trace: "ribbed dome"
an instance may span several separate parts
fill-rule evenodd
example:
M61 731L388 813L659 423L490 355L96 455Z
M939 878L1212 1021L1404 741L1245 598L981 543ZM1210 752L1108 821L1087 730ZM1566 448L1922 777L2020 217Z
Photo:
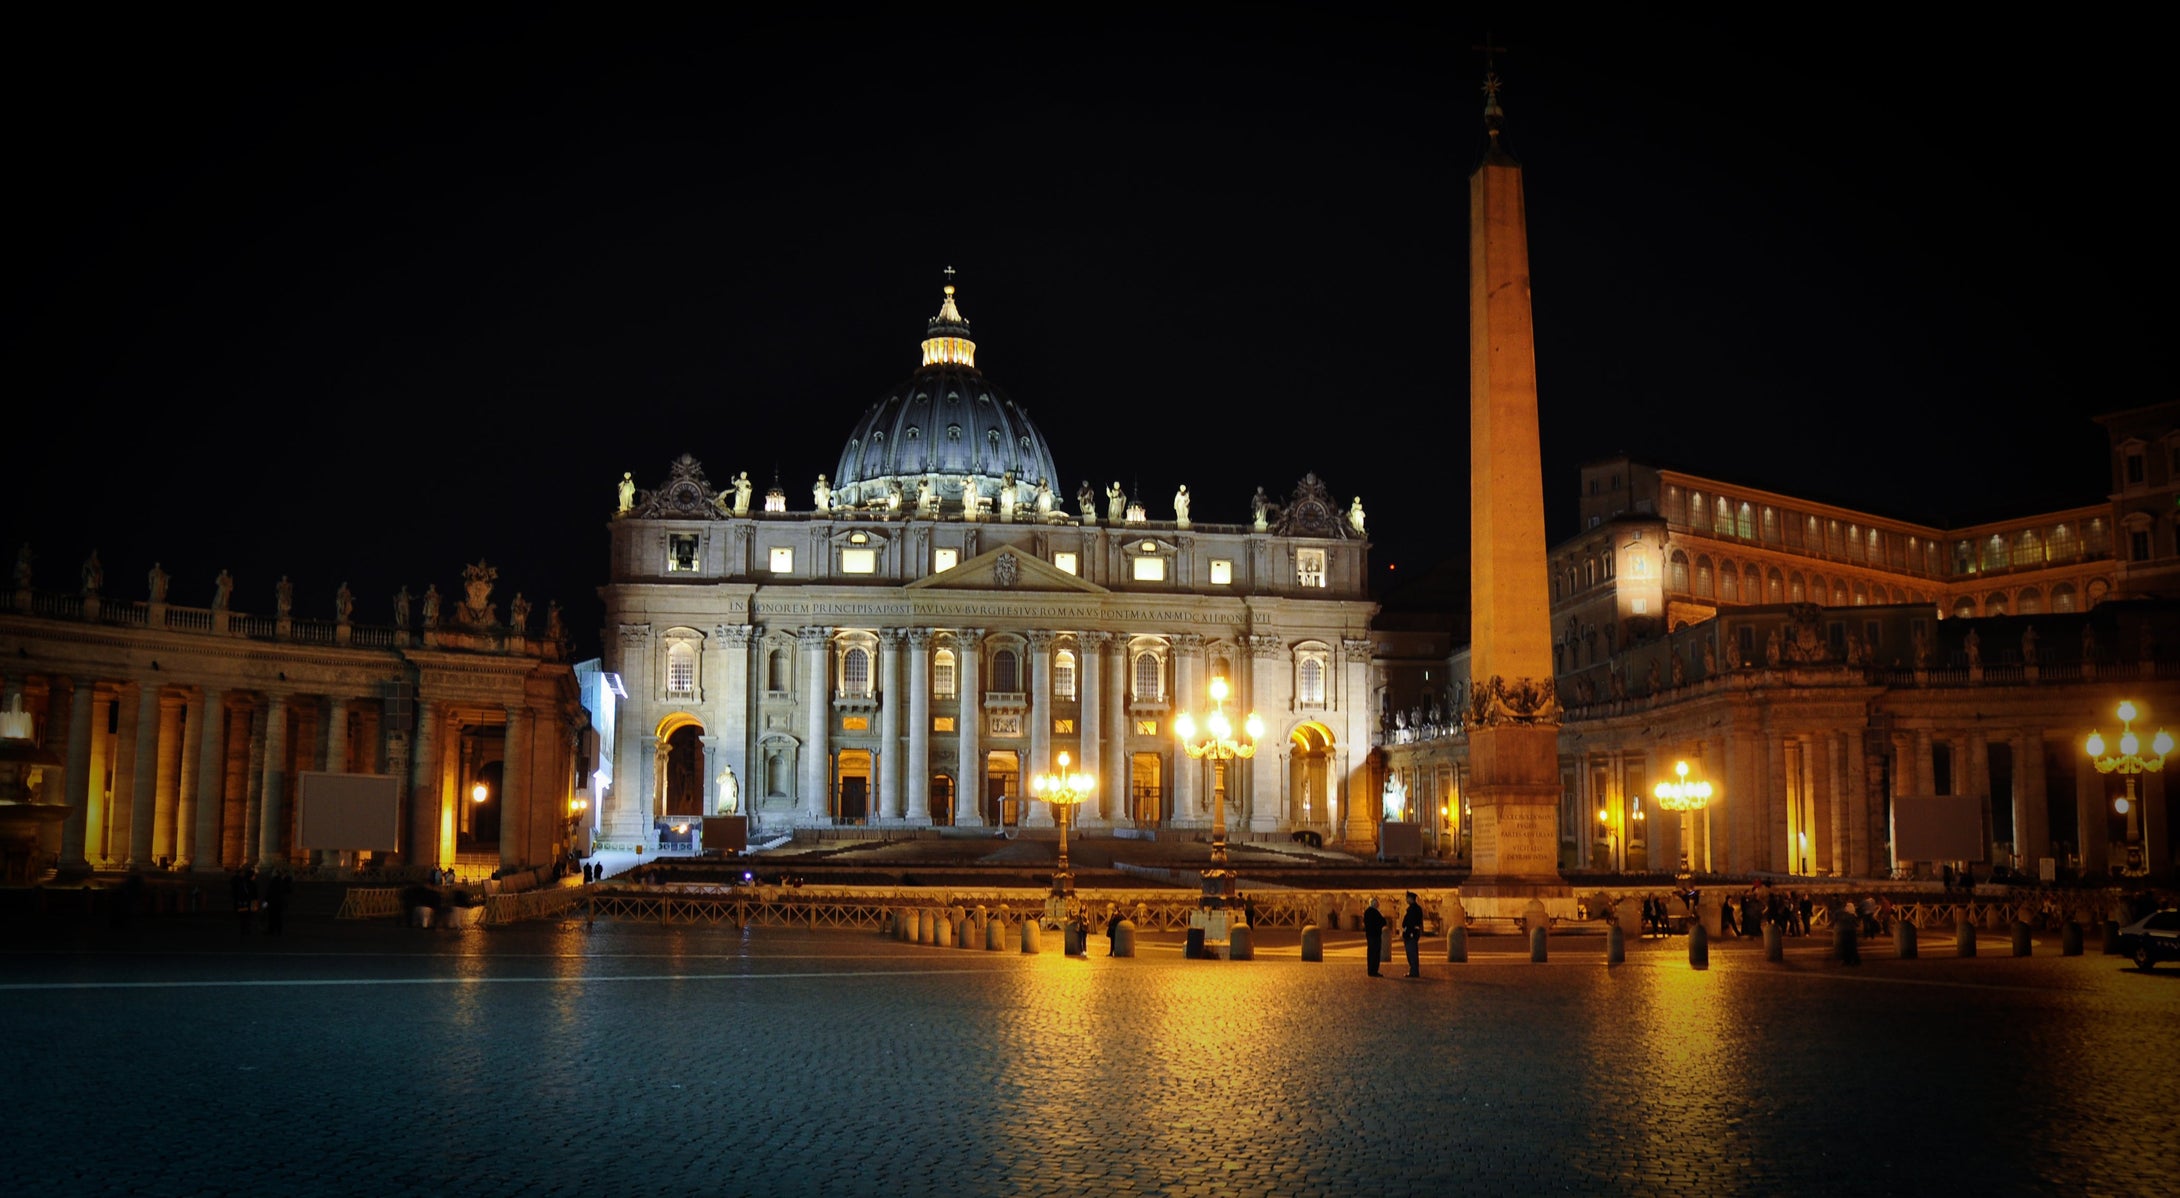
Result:
M968 323L955 306L953 285L947 285L940 312L930 321L923 347L924 366L870 408L856 424L844 448L833 482L836 501L849 506L883 497L896 482L910 504L927 476L943 500L959 504L965 477L977 476L979 494L996 499L1006 472L1013 472L1020 502L1030 503L1040 479L1057 487L1059 477L1042 433L1005 393L985 380L974 364L974 347Z

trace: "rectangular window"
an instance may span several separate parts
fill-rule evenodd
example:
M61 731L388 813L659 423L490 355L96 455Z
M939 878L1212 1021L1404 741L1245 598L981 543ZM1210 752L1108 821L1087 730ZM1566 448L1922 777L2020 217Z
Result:
M1076 720L1063 718L1053 720L1052 731L1057 734L1074 734L1076 730Z
M869 732L869 717L861 716L848 716L842 718L842 731L847 732Z
M2141 484L2144 480L2144 459L2140 453L2129 453L2125 459L2125 481L2130 484Z
M1155 737L1158 733L1158 721L1154 719L1140 719L1135 722L1136 734Z
M867 548L859 549L850 548L842 550L842 573L847 574L871 574L875 572L875 551Z
M774 547L769 550L770 572L783 574L792 573L794 566L794 550L790 547Z
M1231 560L1215 559L1210 564L1210 582L1214 585L1230 585L1232 580L1232 564Z
M1137 581L1163 581L1165 577L1165 562L1163 558L1146 556L1133 558L1133 578Z
M933 669L933 692L935 696L945 698L955 696L955 666L951 658L935 662Z
M1061 571L1071 575L1078 575L1078 559L1076 553L1066 552L1056 552L1053 556L1053 565Z
M1064 699L1072 699L1076 697L1074 661L1069 657L1064 655L1055 661L1052 670L1053 690L1056 697Z
M958 551L951 548L940 548L934 550L933 561L933 573L948 571L958 565Z
M1296 554L1298 582L1302 587L1319 588L1326 586L1325 571L1325 552L1320 549L1299 549Z
M692 656L677 651L670 656L668 674L668 690L671 695L679 697L693 695L694 685L694 661Z
M955 731L956 723L956 718L952 716L938 716L933 719L933 731L940 733L951 733Z
M2130 553L2130 560L2137 561L2146 561L2150 559L2150 539L2148 531L2133 531L2129 533Z

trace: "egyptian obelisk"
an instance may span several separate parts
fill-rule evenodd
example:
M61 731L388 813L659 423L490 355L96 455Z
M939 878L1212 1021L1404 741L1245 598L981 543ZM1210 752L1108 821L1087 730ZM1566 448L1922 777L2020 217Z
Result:
M1485 116L1489 145L1470 181L1471 682L1468 727L1474 868L1463 897L1478 914L1519 916L1531 899L1542 899L1552 914L1572 914L1570 890L1558 874L1559 773L1557 743L1561 715L1552 673L1538 406L1522 169L1503 144L1498 77L1487 68Z

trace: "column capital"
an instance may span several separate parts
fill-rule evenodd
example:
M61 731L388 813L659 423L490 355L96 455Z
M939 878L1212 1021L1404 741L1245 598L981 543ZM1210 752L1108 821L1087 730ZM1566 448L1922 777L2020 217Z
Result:
M1261 660L1273 659L1278 656L1283 646L1280 638L1275 635L1249 635L1245 638L1251 657Z
M621 624L618 628L620 642L624 645L642 645L648 643L653 633L649 624Z
M1048 651L1056 638L1056 633L1049 630L1037 629L1028 631L1023 634L1030 648L1036 652Z
M750 643L755 630L751 625L719 625L715 630L717 636L727 648L746 648Z
M1112 641L1113 634L1105 631L1097 630L1080 632L1076 634L1078 643L1088 649L1094 650L1103 647Z
M960 628L954 630L954 635L957 640L966 646L973 648L977 646L985 634L985 630L981 628Z
M928 648L934 636L934 630L927 628L911 628L906 630L904 634L908 644L912 649L921 650Z
M902 630L890 628L880 628L874 635L883 650L895 650L904 636Z
M1205 638L1200 634L1189 632L1184 632L1171 635L1169 639L1173 647L1182 651L1193 652L1201 650L1205 643Z
M1368 638L1352 638L1342 638L1340 645L1344 655L1351 659L1369 661L1374 643Z
M834 630L829 626L812 625L802 627L796 630L797 642L805 649L824 648L829 642Z

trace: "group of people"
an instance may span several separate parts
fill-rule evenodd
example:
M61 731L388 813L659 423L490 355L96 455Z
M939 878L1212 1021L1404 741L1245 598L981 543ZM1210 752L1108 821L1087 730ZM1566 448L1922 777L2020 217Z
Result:
M283 870L271 870L261 879L255 866L244 864L230 876L230 894L241 934L251 933L261 912L267 934L279 934L283 931L285 913L290 904L295 885L293 875Z
M1424 914L1417 893L1409 890L1406 894L1406 905L1401 918L1400 929L1408 967L1407 978L1420 978L1420 944L1424 923ZM1363 925L1365 933L1367 976L1382 977L1381 962L1386 959L1383 938L1389 919L1379 908L1378 901L1374 896L1368 902L1363 915Z
M1784 935L1801 936L1809 934L1815 903L1810 892L1789 893L1774 890L1767 881L1760 880L1737 898L1728 897L1721 899L1721 936L1758 936L1764 923L1778 925Z

